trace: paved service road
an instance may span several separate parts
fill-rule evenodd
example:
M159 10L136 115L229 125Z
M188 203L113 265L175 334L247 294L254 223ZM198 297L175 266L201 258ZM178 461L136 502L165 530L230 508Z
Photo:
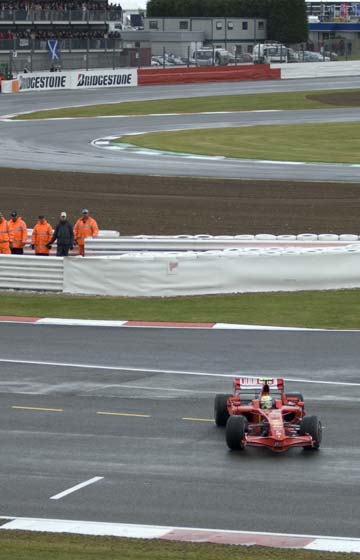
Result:
M0 329L0 413L2 448L0 459L0 484L3 515L64 518L262 531L350 536L357 537L360 508L356 490L360 481L360 457L357 418L360 402L360 383L358 373L359 332L294 332L128 329L1 324ZM223 431L212 424L213 397L216 392L228 392L235 372L266 375L271 374L302 380L287 385L304 393L309 412L320 416L325 426L323 448L312 454L296 449L280 456L261 449L247 449L243 454L227 451ZM52 496L95 477L105 478L57 500L50 500Z
M184 158L174 155L160 155L105 150L93 147L91 143L94 139L109 136L118 136L128 133L162 130L250 125L259 124L288 124L310 122L358 121L360 117L359 109L353 108L348 110L334 109L319 111L288 111L256 113L247 112L224 115L215 115L114 118L32 122L0 122L0 160L2 166L22 168L138 174L237 178L298 180L343 181L356 182L359 178L359 167L350 165L298 164L263 162L230 159L218 160L203 158L188 159L184 166ZM22 94L17 97L2 97L1 115L19 111L94 103L174 97L256 92L313 90L340 87L349 88L359 86L360 78L346 78L341 80L298 80L262 82L244 82L233 84L211 84L186 86L148 87L120 91L58 92L35 94Z

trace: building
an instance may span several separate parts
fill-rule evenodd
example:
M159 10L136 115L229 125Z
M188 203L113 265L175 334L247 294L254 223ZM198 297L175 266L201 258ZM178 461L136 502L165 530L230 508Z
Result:
M163 53L163 48L179 56L186 56L189 47L192 51L195 46L212 46L226 49L238 55L252 51L254 44L266 40L266 19L240 18L213 18L207 17L175 18L167 18L152 17L144 19L144 33L147 33L152 49L152 53L156 55Z
M306 0L307 7L307 11L309 18L309 40L314 46L318 50L323 47L329 51L334 51L341 56L351 56L360 52L360 2L351 2L347 1L339 2L334 2L334 0Z

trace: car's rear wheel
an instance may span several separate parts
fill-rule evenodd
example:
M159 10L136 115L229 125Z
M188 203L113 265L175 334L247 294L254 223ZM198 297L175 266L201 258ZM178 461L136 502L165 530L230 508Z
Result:
M227 421L229 417L229 413L227 408L227 404L228 398L232 395L224 394L218 394L215 396L214 407L214 414L215 424L220 427L226 426Z
M231 450L240 450L244 448L244 440L247 427L247 420L244 416L238 415L240 416L230 416L227 422L226 427L226 442L228 446Z
M307 434L311 436L314 442L313 447L305 446L304 445L304 449L319 449L322 439L322 426L317 416L306 416L300 421L300 425L299 436L307 435Z

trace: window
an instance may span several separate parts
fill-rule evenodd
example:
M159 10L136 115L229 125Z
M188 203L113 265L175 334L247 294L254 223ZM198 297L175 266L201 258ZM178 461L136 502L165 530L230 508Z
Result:
M216 29L218 30L222 30L223 26L223 23L221 21L217 21L216 24Z
M149 28L154 30L158 30L158 21L154 20L150 20L149 23Z
M188 30L188 21L180 21L179 24L179 29L182 30Z
M228 30L232 30L234 29L234 25L232 21L229 21L227 24L227 26Z
M248 23L247 21L243 21L242 24L242 30L248 30Z
M264 30L265 26L264 28L264 21L259 21L258 24L258 30Z

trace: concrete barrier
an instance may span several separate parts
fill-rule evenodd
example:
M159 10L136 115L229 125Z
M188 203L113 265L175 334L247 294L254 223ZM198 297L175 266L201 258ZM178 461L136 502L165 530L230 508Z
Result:
M140 69L138 72L138 85L152 85L190 83L212 82L223 81L230 81L280 79L281 76L280 69L271 69L269 65L262 65L224 66L187 68L181 67L175 68L155 69Z
M303 63L285 64L271 64L271 69L276 69L281 71L281 79L313 78L323 77L354 76L360 76L360 60L355 61L334 62L336 61L326 62Z
M19 81L16 79L12 80L2 80L1 83L1 93L8 94L18 93L19 91Z

